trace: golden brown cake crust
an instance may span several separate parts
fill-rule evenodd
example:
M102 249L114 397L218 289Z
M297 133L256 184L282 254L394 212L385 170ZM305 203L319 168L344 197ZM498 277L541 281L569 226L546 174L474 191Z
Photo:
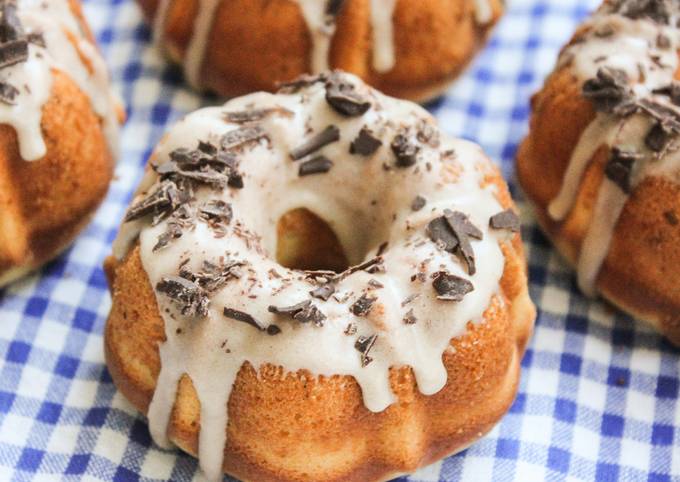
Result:
M77 234L88 222L105 195L113 173L113 161L98 117L94 112L87 97L65 73L54 70L52 93L43 110L41 126L48 153L37 161L26 161L21 158L16 134L12 126L0 125L0 231L0 286L23 272L34 269L56 256L71 243Z
M372 68L369 0L347 0L337 20L337 28L331 47L329 66L356 74L373 86L389 95L423 102L441 94L452 80L460 73L484 42L486 35L500 17L503 11L501 0L490 0L494 18L488 24L481 26L475 21L474 2L463 0L398 0L393 18L395 35L396 65L388 73L378 73ZM290 0L223 0L217 12L207 47L207 57L201 70L205 87L230 97L260 90L274 91L278 82L287 81L309 71L309 58L312 44L307 26L297 4ZM197 0L173 0L169 8L163 46L174 60L182 59L192 33L192 21L198 9ZM160 0L138 0L147 18L153 18ZM224 48L234 44L239 48Z
M657 177L648 177L637 186L628 200L615 228L613 240L597 280L598 291L609 301L637 318L649 322L676 344L680 344L680 225L672 220L680 216L680 185L673 180ZM517 158L517 173L520 184L535 209L539 223L569 262L575 263L592 216L595 199L604 174L605 163L609 156L609 149L603 145L590 162L582 178L574 207L563 222L554 222L547 213L548 204L556 197L572 153L582 133L595 116L592 105L581 96L580 85L566 66L556 71L547 80L544 87L532 100L532 116L529 134L520 147Z
M506 262L499 295L494 297L480 324L469 323L466 334L451 341L452 350L443 354L449 381L441 391L431 396L421 395L411 369L393 367L390 371L391 388L400 400L381 413L372 413L365 408L359 387L354 379L347 376L315 377L305 371L287 373L280 367L265 365L257 372L246 363L239 372L229 402L228 444L225 449L224 471L247 481L355 481L384 480L408 472L465 448L491 429L507 410L514 399L519 378L520 361L533 326L536 311L528 296L523 249L519 234L502 245ZM105 349L107 364L116 386L142 413L147 411L161 366L157 345L164 340L164 323L158 312L155 296L141 263L139 246L135 246L122 261L110 257L105 264L114 301L105 332ZM169 427L169 437L183 450L196 455L200 425L200 405L190 379L185 375L181 380ZM496 184L499 201L505 208L513 206L507 188L497 169L488 167L486 182Z

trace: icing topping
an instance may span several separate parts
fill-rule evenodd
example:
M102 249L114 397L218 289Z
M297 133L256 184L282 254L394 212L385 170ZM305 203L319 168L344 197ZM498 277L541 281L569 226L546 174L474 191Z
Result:
M102 57L83 31L78 19L72 10L68 0L52 0L48 2L36 0L2 0L0 4L2 31L0 48L5 54L8 49L2 47L10 46L24 50L20 58L9 59L0 69L0 122L10 125L16 130L22 158L28 161L39 159L45 155L46 149L41 130L42 108L49 98L52 85L52 68L65 72L89 98L93 109L100 118L111 152L117 153L118 122L117 113L118 100L110 89L107 70Z
M344 5L344 0L290 0L298 4L309 31L312 43L310 58L311 73L318 74L330 69L330 48L336 28L336 17L341 11ZM372 30L373 50L373 68L380 73L391 71L396 62L393 15L398 0L370 0L370 21ZM193 22L192 34L184 57L184 70L186 79L193 88L201 88L201 69L205 60L210 32L221 0L198 0L198 12ZM160 0L154 19L154 42L162 48L165 35L165 25L172 0ZM493 20L493 11L490 0L474 0L476 21L481 25L487 24Z
M226 407L237 372L246 361L256 368L270 362L292 373L305 368L314 375L351 375L359 384L367 409L381 412L396 400L389 383L388 371L391 366L412 366L420 392L434 395L446 385L447 373L441 358L451 339L464 333L468 322L480 322L493 296L497 296L505 262L500 246L516 228L512 214L502 212L493 187L484 185L486 159L479 148L467 142L441 137L432 117L416 104L386 97L350 75L335 73L293 82L276 94L256 93L192 113L169 131L153 154L151 165L114 245L114 254L121 260L138 238L142 264L154 288L167 339L160 347L161 371L148 415L153 436L159 443L167 444L166 430L179 378L186 372L194 383L201 405L200 463L208 477L220 476L227 421ZM338 236L352 267L342 273L288 270L270 257L277 245L276 221L289 210L305 207L326 221ZM330 168L302 176L301 164L319 158L330 160Z
M631 192L646 176L664 176L676 174L680 165L680 154L677 144L680 126L680 91L674 77L679 65L677 52L680 47L680 30L675 26L680 16L680 7L677 3L658 0L643 2L636 0L607 1L585 24L581 37L563 50L557 68L569 68L582 84L583 96L593 102L597 115L581 136L572 153L559 193L548 206L548 213L554 220L561 221L567 217L576 201L582 176L597 151L604 146L610 150L604 179L600 187L589 226L581 247L577 266L579 287L587 294L594 295L598 273L607 256L616 225Z

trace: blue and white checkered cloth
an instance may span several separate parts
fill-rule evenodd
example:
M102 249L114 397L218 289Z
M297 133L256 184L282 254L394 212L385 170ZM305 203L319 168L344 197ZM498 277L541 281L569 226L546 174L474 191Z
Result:
M199 478L196 460L177 451L163 451L152 444L145 421L116 390L103 362L102 335L110 304L102 263L150 152L166 128L186 113L219 99L198 96L184 85L179 69L168 65L150 44L150 32L133 0L87 0L86 12L109 64L114 81L127 106L129 119L122 136L123 154L109 196L93 222L66 254L34 275L0 292L0 480L191 480ZM415 482L466 480L638 480L661 481L680 480L680 420L678 352L654 332L599 301L589 301L577 292L573 275L526 213L524 217L532 295L539 308L536 330L523 363L524 370L517 400L498 427L469 449L401 480ZM512 181L514 152L527 129L528 101L554 63L558 50L579 22L599 0L509 0L509 10L486 48L446 96L428 106L448 133L478 141Z

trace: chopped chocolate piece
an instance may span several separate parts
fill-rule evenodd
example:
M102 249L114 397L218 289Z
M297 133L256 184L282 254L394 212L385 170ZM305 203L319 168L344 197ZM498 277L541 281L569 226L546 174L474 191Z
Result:
M228 182L228 186L238 189L242 189L244 186L243 178L241 174L234 172L233 172L229 175Z
M0 69L4 68L26 61L28 58L28 42L24 39L19 39L0 44Z
M340 11L340 10L343 6L344 2L344 0L327 0L326 7L325 11L326 15L332 16L336 16Z
M605 175L620 188L625 194L630 194L631 190L631 175L635 162L642 157L638 154L615 147L613 148L608 162L605 167Z
M314 304L310 303L305 307L294 315L294 319L302 323L306 323L313 322L315 326L321 327L324 325L324 321L327 317Z
M308 87L316 83L321 82L325 82L327 78L327 74L323 74L313 75L304 74L291 81L279 83L278 86L278 91L281 93L294 93L299 91L300 89Z
M293 317L298 313L311 304L311 300L306 300L291 306L285 307L277 307L271 304L268 308L268 311L275 314L286 315Z
M43 48L46 48L46 44L43 33L39 32L32 32L34 33L29 33L26 37L27 41L32 44L36 45Z
M382 145L382 141L373 135L373 132L368 127L364 126L360 131L357 137L351 142L349 152L352 154L356 154L364 156L369 156L376 152L377 149Z
M451 230L449 224L443 216L433 219L428 225L426 231L430 239L444 250L453 254L459 245L459 242L457 238Z
M350 306L350 311L356 316L367 316L372 309L374 303L377 299L377 297L370 296L364 293L361 297Z
M423 196L417 195L412 202L411 207L412 211L419 211L426 205L427 201Z
M439 132L437 128L427 121L424 120L419 123L416 137L418 141L431 147L436 148L438 147L440 143Z
M156 190L140 201L130 207L123 221L128 222L145 216L149 214L159 215L164 212L168 214L176 209L181 204L188 201L188 197L186 193L179 190L176 184L171 181L164 181L158 186Z
M403 307L409 304L420 296L420 294L412 294L410 295L402 301L401 306Z
M310 290L310 295L321 300L326 301L335 293L335 288L334 284L330 283L326 283L319 287L311 291Z
M467 280L443 271L433 274L433 286L438 295L437 298L441 300L448 301L458 302L462 301L464 297L474 289L474 288L471 282Z
M225 150L235 150L252 143L258 142L262 139L267 137L266 131L259 126L243 126L228 132L221 138L221 147Z
M265 108L255 109L257 108L241 111L225 112L223 118L226 122L238 124L243 124L260 121L269 116L276 114L287 117L292 117L293 113L287 109L280 107L273 108Z
M511 209L507 209L494 215L489 219L489 224L492 229L505 229L509 230L513 232L519 232L521 227L520 221L518 215Z
M668 96L671 100L671 102L677 106L680 106L680 82L674 80L669 85L662 88L656 89L652 92L655 94L659 94Z
M387 242L383 242L379 247L376 253L376 257L380 257L387 249L389 245L389 243Z
M598 71L596 77L585 82L582 89L583 96L592 101L596 110L602 112L623 116L629 115L635 111L634 95L628 84L628 76L625 71L609 67L601 67Z
M409 310L405 315L403 318L403 322L408 325L416 324L417 320L417 319L414 314L413 309L409 309Z
M372 288L376 289L380 289L384 288L384 285L378 281L374 279L370 279L372 280L369 280L368 285Z
M293 160L298 160L340 139L340 131L336 125L329 125L324 130L307 140L301 145L291 151L290 155Z
M24 31L20 20L17 13L17 5L15 1L0 1L0 43L10 42L16 40L24 35Z
M658 153L664 151L672 139L673 134L672 131L668 131L661 123L656 123L649 131L645 139L645 145L651 150Z
M396 158L396 166L404 168L412 166L418 161L418 155L420 151L420 146L410 141L407 136L401 134L396 135L391 144L391 148Z
M670 20L670 16L671 8L668 0L618 0L615 4L615 11L623 15L632 19L637 19L646 17L658 23L664 24L668 24Z
M299 176L302 177L310 175L326 173L330 171L333 165L333 162L324 156L320 155L302 163L299 168Z
M266 330L255 318L248 314L244 312L237 310L225 307L223 311L224 316L237 321L246 323L261 331L265 331Z
M233 217L233 213L231 205L223 200L214 199L202 205L199 210L200 216L212 226L224 226L229 225Z
M343 81L340 76L331 75L326 82L325 86L326 90L326 101L335 111L344 116L353 117L361 116L370 109L371 105L370 101L359 94L353 84Z
M361 363L362 367L365 367L373 361L373 358L369 354L375 344L379 335L374 334L368 337L364 336L359 336L355 344L355 349L361 353Z
M183 234L183 230L181 226L177 224L173 223L168 223L165 231L158 237L156 245L152 249L153 252L157 251L167 246L172 240L180 238Z
M480 240L483 239L483 234L481 230L474 225L464 213L457 211L453 212L448 209L444 211L444 216L454 233L460 240L461 234Z
M274 324L270 324L267 328L266 331L268 335L273 336L274 336L281 333L281 331L280 327Z
M210 301L206 292L197 284L182 277L176 276L167 276L157 283L156 290L170 298L175 304L179 306L182 315L196 317L207 317Z
M220 289L230 280L241 276L238 269L239 267L243 266L244 262L231 262L227 263L221 262L218 264L205 260L202 264L201 271L193 272L189 269L187 265L182 266L179 273L181 277L197 283L208 293L213 293Z
M13 86L9 84L4 82L0 82L0 102L10 105L14 105L16 104L15 100L17 95L19 94L19 90Z
M664 217L670 226L678 226L680 223L680 219L674 211L670 210L665 212L664 213Z
M349 322L344 331L344 334L350 336L354 335L357 331L357 327L355 323L353 323Z
M214 156L217 154L218 150L217 146L211 143L203 141L199 141L197 150L199 151L210 156Z
M476 270L474 251L470 242L470 237L477 239L482 239L483 233L475 226L470 222L468 217L463 213L457 211L453 212L448 209L444 211L444 217L448 225L458 242L456 253L462 258L466 265L468 273L471 275L475 274Z

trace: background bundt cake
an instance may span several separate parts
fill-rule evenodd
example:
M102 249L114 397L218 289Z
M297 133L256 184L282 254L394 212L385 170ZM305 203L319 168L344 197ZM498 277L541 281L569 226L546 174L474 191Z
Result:
M647 2L619 0L607 2L582 26L561 53L556 70L532 101L533 113L529 135L520 148L517 169L519 181L536 208L538 220L563 254L577 267L579 287L587 294L600 294L635 317L649 321L675 343L680 343L680 143L680 84L677 80L680 33L677 26L680 6L677 2L657 0Z
M505 182L476 145L442 137L432 117L417 105L383 96L353 76L337 72L290 83L278 94L256 93L191 114L165 136L153 154L149 169L125 219L107 266L113 302L105 333L106 361L115 384L138 409L148 414L151 434L161 446L172 442L198 457L207 476L218 479L223 471L247 481L383 480L415 469L467 447L493 427L513 401L518 383L521 358L536 314L529 298L519 223Z
M0 287L54 257L68 245L88 221L107 191L113 169L113 159L121 110L109 90L107 70L95 46L77 1L53 0L46 2L2 0L0 4L0 157Z
M486 35L502 13L502 0L138 0L147 17L153 20L155 41L173 60L183 63L186 78L192 86L215 91L226 96L235 96L259 90L273 91L278 82L286 81L305 73L319 73L334 67L355 73L372 85L391 95L421 101L437 96L462 69L484 41Z

